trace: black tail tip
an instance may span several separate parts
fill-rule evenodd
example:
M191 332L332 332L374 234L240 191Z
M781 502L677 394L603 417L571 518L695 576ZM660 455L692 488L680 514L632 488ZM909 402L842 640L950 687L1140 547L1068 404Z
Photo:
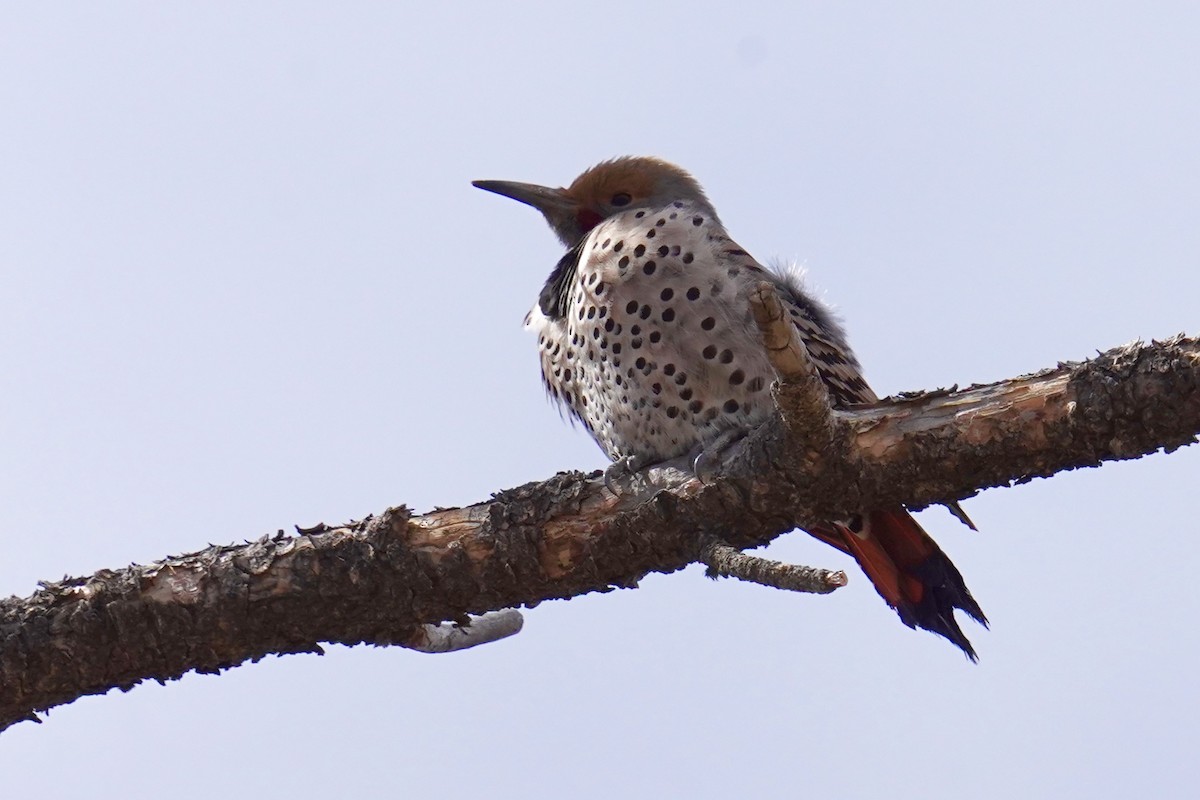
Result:
M955 610L960 610L987 630L989 622L980 606L966 586L959 572L944 554L938 552L939 558L930 558L919 572L926 589L921 602L908 609L908 619L902 611L901 616L907 624L930 631L945 638L960 648L972 662L977 663L978 657L972 645L960 627L955 615Z
M974 663L978 663L978 656L970 641L963 632L951 610L944 613L920 614L910 607L910 609L897 609L902 621L911 628L925 630L942 637L961 649L965 656Z
M906 609L897 609L903 621L910 627L927 630L946 639L961 649L968 659L974 663L978 663L978 655L959 625L955 613L956 609L962 611L986 629L989 623L978 604L964 586L956 587L941 585L927 592L921 603Z

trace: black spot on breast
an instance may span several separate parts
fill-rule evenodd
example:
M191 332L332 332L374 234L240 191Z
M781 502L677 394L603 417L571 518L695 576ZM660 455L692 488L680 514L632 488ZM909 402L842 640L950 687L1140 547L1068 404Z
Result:
M765 384L763 377L754 377L747 384L747 391L752 393L762 390Z
M619 269L624 270L628 268L629 262L630 260L628 256L623 256L618 260L618 265Z
M649 339L652 344L657 344L661 339L661 331L654 330L649 334Z
M674 292L672 288L668 287L665 287L660 294L661 300L665 301L669 301L673 298Z
M651 315L652 311L648 305L643 305L639 313L639 317L644 320L648 319Z
M646 250L645 245L640 244L635 247L634 252L635 257L639 258L643 256Z
M716 346L710 344L703 349L702 354L704 358L710 360L716 357L718 350Z
M656 230L654 229L649 229L646 234L646 238L651 239L649 238L654 238L656 235Z
M706 331L711 331L715 326L715 319L712 317L705 317L701 322L701 328Z
M692 286L687 291L686 296L689 301L694 301L698 300L700 296L700 292L699 288Z
M697 215L692 218L692 224L697 227L703 224L704 220L702 216Z
M667 363L663 368L663 372L667 377L674 375L676 371L676 366L672 363Z
M722 409L725 413L732 414L737 412L740 407L739 403L733 399L729 399L723 404Z
M651 260L646 262L643 266L643 271L646 276L653 275L656 270L656 262Z
M724 349L720 354L719 359L720 363L724 364L728 364L732 362L733 358L733 355L730 349Z
M669 406L666 411L667 416L673 419L679 416L679 411L678 407L674 406Z
M675 311L670 308L666 308L662 313L661 318L664 323L669 323L675 320Z
M628 314L632 314L636 313L639 307L639 303L635 300L630 300L627 304L624 311Z
M740 385L745 379L744 371L740 369L736 369L731 374L729 378L730 385Z
M657 252L660 257L665 257L670 253L670 249L667 245L663 245L658 248Z
M624 244L623 241L619 241L613 245L613 252L620 252L623 248Z

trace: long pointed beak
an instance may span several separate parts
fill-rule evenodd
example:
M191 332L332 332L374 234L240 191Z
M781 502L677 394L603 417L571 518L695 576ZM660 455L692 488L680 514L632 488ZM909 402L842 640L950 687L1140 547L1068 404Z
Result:
M476 180L471 183L475 187L507 197L528 205L548 215L573 209L575 204L563 189L511 181L485 180Z

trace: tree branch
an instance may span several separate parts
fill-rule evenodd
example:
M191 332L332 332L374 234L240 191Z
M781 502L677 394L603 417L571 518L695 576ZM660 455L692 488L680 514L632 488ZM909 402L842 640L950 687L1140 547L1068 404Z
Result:
M712 540L701 549L699 560L709 567L705 572L709 578L732 577L777 589L807 593L826 594L846 584L848 579L844 572L794 565L749 555L718 540Z
M360 522L268 537L242 546L218 546L160 562L45 584L30 597L0 600L0 728L80 696L130 688L143 679L174 680L188 671L213 672L273 653L320 652L320 642L419 645L424 625L468 621L468 615L634 585L649 572L671 572L698 560L713 536L739 550L764 545L785 531L869 505L895 501L915 506L968 497L981 489L1190 444L1200 430L1200 343L1180 336L1166 342L1119 347L1090 361L966 390L923 393L830 415L848 434L831 438L819 457L777 418L747 438L712 484L703 484L678 464L650 469L618 498L603 490L598 474L566 473L499 493L483 504L413 516L402 506Z

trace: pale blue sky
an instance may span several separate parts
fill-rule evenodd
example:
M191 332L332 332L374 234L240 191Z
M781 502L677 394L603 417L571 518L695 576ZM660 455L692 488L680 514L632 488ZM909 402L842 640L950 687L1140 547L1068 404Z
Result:
M702 181L737 241L760 259L799 259L839 312L879 394L1012 377L1131 340L1200 332L1200 12L1195 4L796 4L617 3L510 8L495 4L271 3L12 4L0 3L0 376L0 593L25 595L46 580L407 504L419 509L483 500L491 491L604 461L590 439L562 424L541 393L534 346L519 325L560 249L532 210L470 188L473 177L563 184L588 165L616 154L656 154L686 166ZM948 643L902 626L846 557L798 533L770 548L777 557L851 570L850 587L818 599L703 578L699 569L648 578L641 589L546 604L528 613L521 636L465 653L430 657L399 649L336 648L77 702L0 736L5 797L52 796L90 784L177 798L468 796L477 797L1172 797L1194 792L1199 533L1194 505L1200 453L1194 449L989 492L965 504L982 531L971 534L938 509L922 515L994 622L992 632L969 627L982 662L973 667Z

